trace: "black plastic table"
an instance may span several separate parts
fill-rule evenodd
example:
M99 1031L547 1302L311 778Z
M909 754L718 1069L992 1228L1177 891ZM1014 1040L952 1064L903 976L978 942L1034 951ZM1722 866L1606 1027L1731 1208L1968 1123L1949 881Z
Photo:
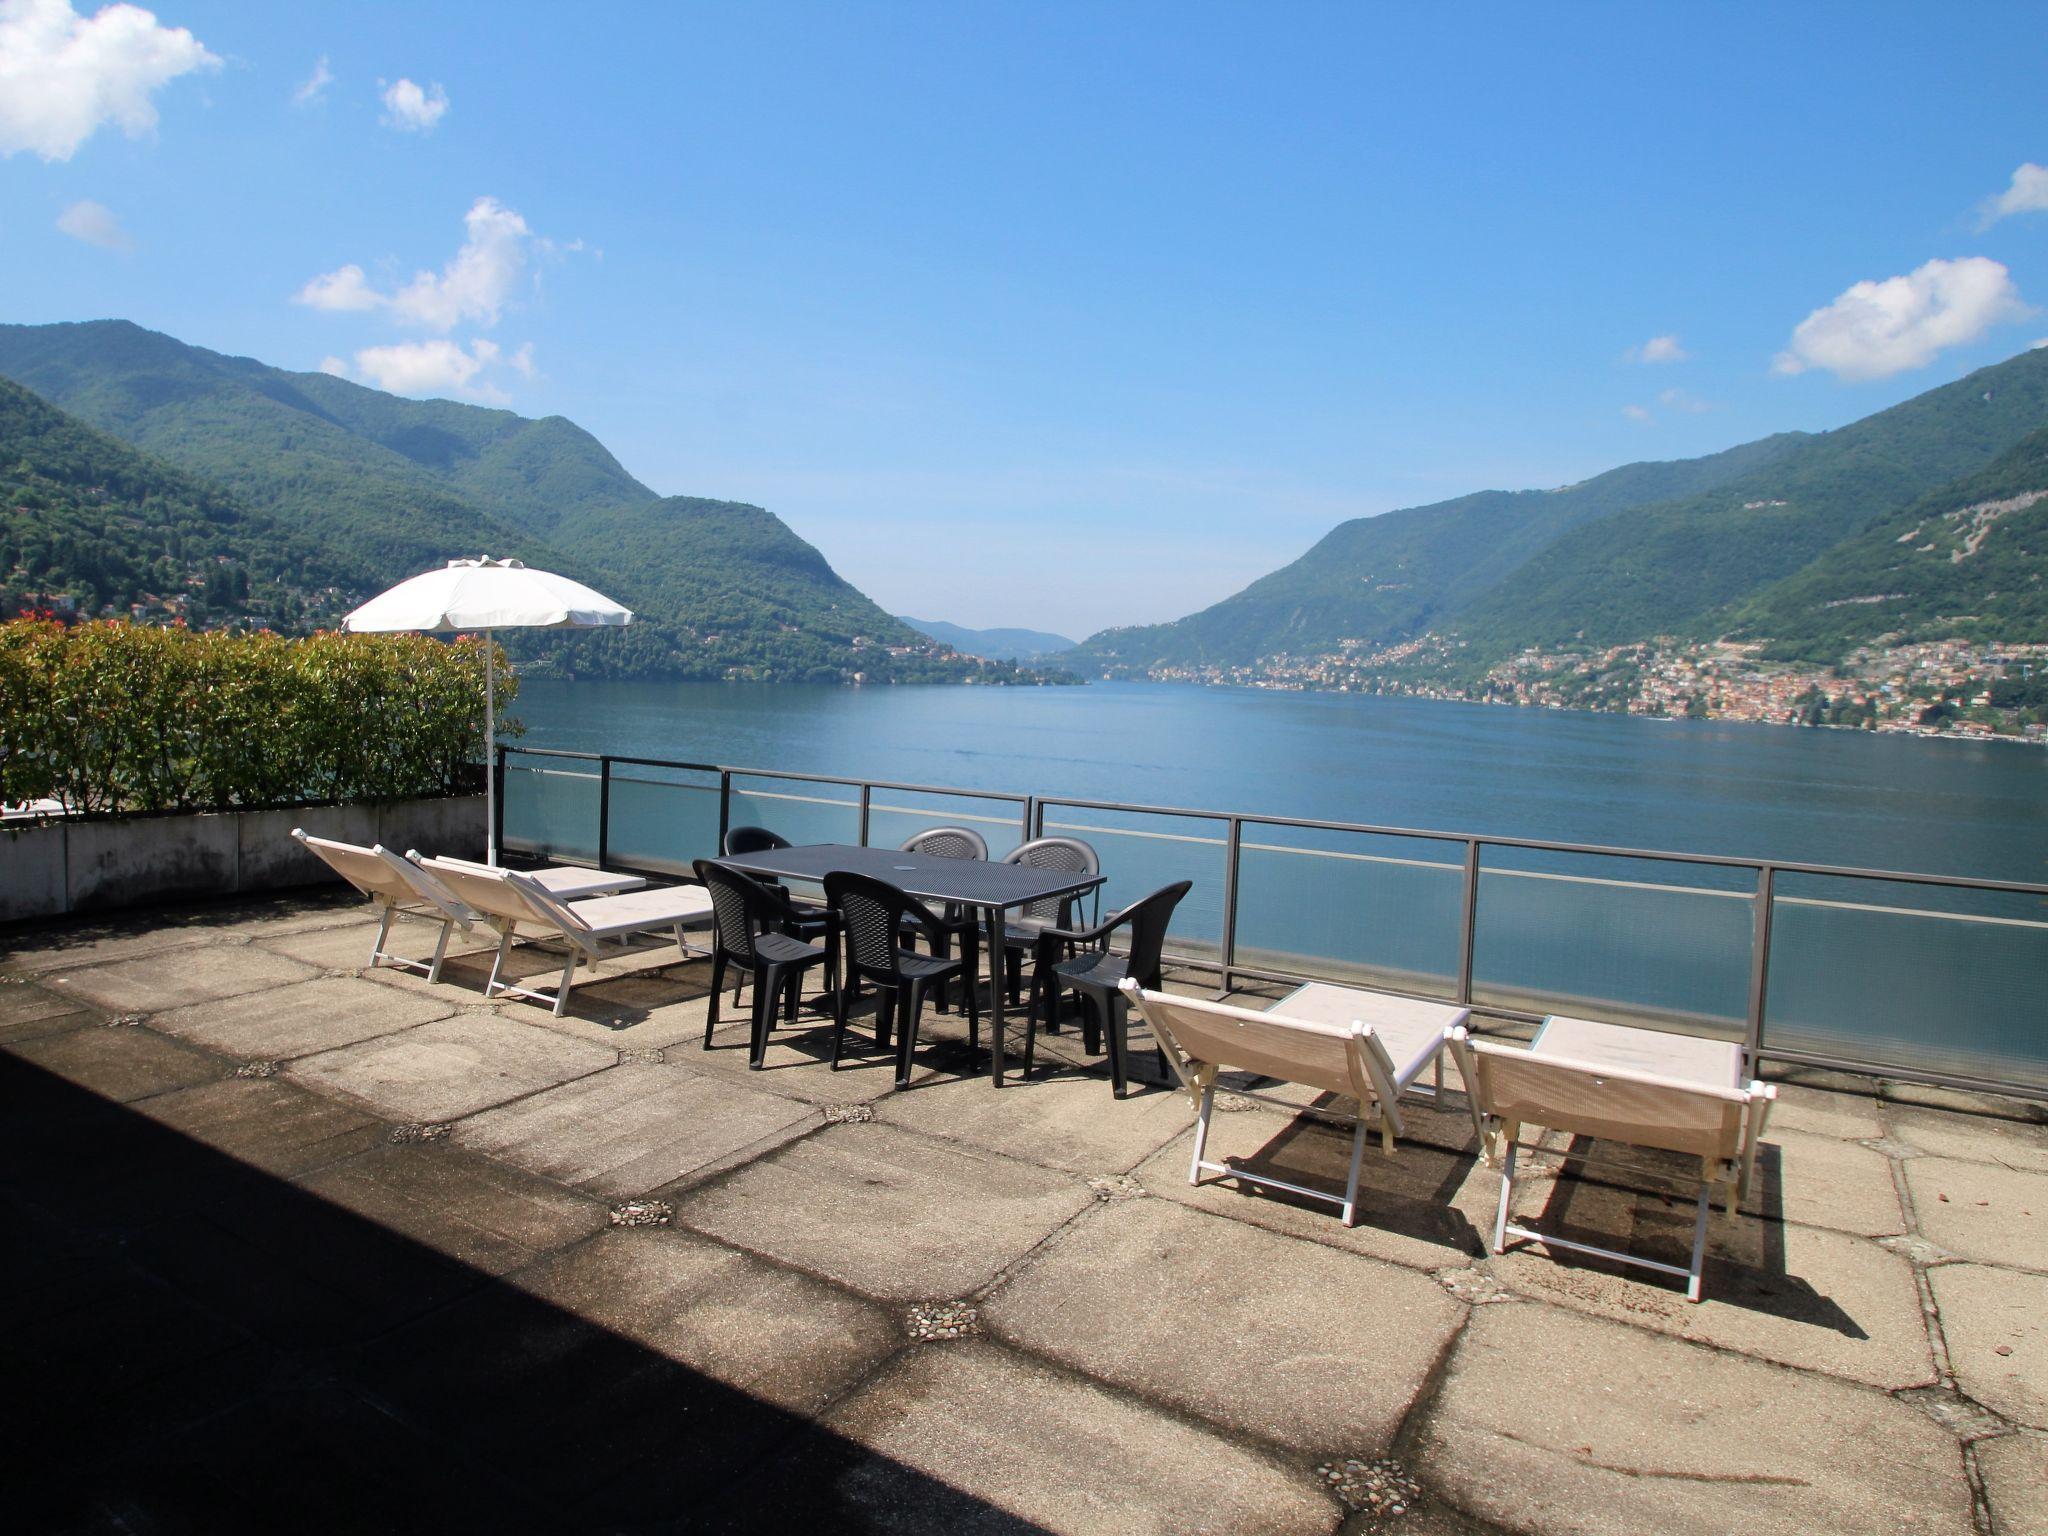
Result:
M1002 1087L1005 1061L1005 988L1002 983L1006 912L1038 900L1088 891L1104 883L1104 876L971 859L955 859L853 845L819 844L768 850L723 858L718 863L754 875L819 882L830 872L851 872L883 880L923 900L977 909L985 913L991 970L990 1005L992 1044L989 1073L994 1086Z

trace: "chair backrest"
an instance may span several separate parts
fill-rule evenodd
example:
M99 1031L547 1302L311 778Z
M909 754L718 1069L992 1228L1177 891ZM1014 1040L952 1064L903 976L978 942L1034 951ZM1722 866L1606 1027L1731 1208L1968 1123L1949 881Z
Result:
M901 931L906 916L930 922L934 916L920 901L886 881L844 871L827 873L823 882L829 906L843 918L850 965L871 977L890 981L900 976Z
M468 907L503 921L543 925L570 936L587 928L539 885L509 869L440 858L426 858L411 850L406 856L443 883Z
M327 864L368 899L386 905L395 905L422 899L409 884L385 865L375 849L310 835L295 827L290 835Z
M985 860L989 857L987 843L979 833L967 828L944 826L923 830L903 842L899 850L940 858Z
M1295 1083L1366 1102L1376 1100L1397 1135L1401 1128L1394 1064L1371 1027L1361 1022L1339 1026L1141 988L1128 978L1119 985L1147 1023L1185 1084L1192 1089L1212 1083L1215 1070L1240 1070Z
M1122 909L1110 922L1130 927L1125 972L1142 987L1156 988L1160 985L1163 948L1173 911L1192 888L1192 881L1180 881L1155 891Z
M763 926L759 883L744 872L732 870L710 860L698 859L693 866L697 876L710 894L719 947L728 955L752 964L756 955L754 939Z
M1747 1088L1720 1088L1646 1072L1532 1053L1528 1048L1462 1037L1463 1031L1453 1035L1452 1048L1475 1109L1496 1120L1665 1150L1725 1162L1740 1156L1752 1102L1771 1093L1760 1084Z
M381 844L376 844L372 850L376 857L412 891L417 899L467 928L480 917L432 874Z
M1024 867L1096 875L1101 871L1095 849L1080 840L1062 837L1043 837L1023 843L1004 857L1003 862ZM1019 911L1023 918L1050 923L1063 923L1074 898L1070 896L1051 896L1026 904Z
M730 828L723 839L723 853L730 858L761 852L782 849L792 846L790 840L766 828L748 825Z

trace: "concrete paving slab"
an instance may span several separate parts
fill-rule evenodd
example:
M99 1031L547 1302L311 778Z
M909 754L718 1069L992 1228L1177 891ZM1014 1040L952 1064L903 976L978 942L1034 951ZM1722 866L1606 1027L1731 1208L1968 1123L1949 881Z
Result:
M1987 1263L2048 1271L2048 1174L2031 1173L1997 1165L1938 1158L1914 1158L1906 1161L1905 1171L1920 1231L1926 1238L1957 1255Z
M1929 1275L1958 1386L1971 1398L2014 1421L2038 1429L2048 1429L2048 1278L1973 1265L1943 1265Z
M1489 1269L1520 1294L1662 1333L1891 1390L1934 1383L1936 1374L1912 1267L1904 1258L1868 1240L1820 1228L1776 1224L1718 1214L1712 1220L1702 1302L1687 1303L1680 1282L1534 1244L1513 1244ZM1655 1226L1658 1239L1647 1255L1683 1264L1691 1239L1690 1211L1665 1208L1653 1222L1654 1196L1615 1195L1628 1209L1618 1220L1606 1205L1595 1230L1578 1234L1584 1239L1638 1251L1641 1226Z
M1357 1227L1345 1228L1335 1206L1205 1173L1199 1187L1187 1184L1192 1131L1180 1135L1134 1172L1153 1195L1288 1234L1428 1271L1463 1264L1483 1253L1498 1195L1497 1176L1472 1154L1453 1154L1429 1146L1402 1144L1390 1158L1373 1145L1367 1151L1361 1177ZM1212 1162L1236 1159L1249 1168L1313 1188L1341 1193L1348 1171L1351 1138L1347 1130L1258 1108L1214 1113L1207 1155Z
M1792 1392L1782 1369L1548 1306L1502 1305L1476 1308L1414 1447L1416 1471L1454 1505L1513 1530L1636 1536L1644 1531L1761 1536L1873 1531L1966 1536L1974 1530L1971 1497L1956 1439L1916 1408L1865 1388L1810 1375Z
M1290 1468L1158 1411L988 1344L921 1347L827 1418L828 1427L865 1445L877 1455L840 1472L831 1491L844 1504L867 1515L872 1528L921 1533L962 1529L957 1513L937 1522L901 1489L903 1465L920 1470L1040 1530L1077 1536L1186 1536L1192 1532L1287 1536L1334 1529L1339 1513L1303 1470Z
M847 1124L808 1137L676 1202L677 1223L838 1281L873 1296L908 1300L961 1298L981 1286L1093 1200L1084 1183L1029 1164L874 1124Z
M65 969L48 973L43 985L110 1012L148 1014L274 988L315 977L316 968L255 947L210 945L185 948L171 954L135 956L75 970Z
M340 1207L422 1243L466 1265L492 1275L501 1275L601 1230L607 1221L604 1205L525 1172L464 1151L444 1141L381 1146L300 1179L301 1187Z
M77 1011L81 1006L76 998L53 992L11 977L0 985L0 1031Z
M8 1043L5 1050L107 1099L125 1103L199 1083L219 1080L225 1065L217 1058L140 1027L95 1027Z
M2048 1128L2031 1123L1907 1107L1893 1107L1886 1112L1890 1136L1921 1153L1949 1159L1984 1162L2030 1172L2048 1174Z
M623 1198L648 1193L762 1151L821 1122L814 1106L667 1064L622 1064L470 1118L455 1129L454 1138L459 1144L608 1197Z
M1145 1397L1305 1451L1358 1456L1382 1455L1467 1309L1430 1276L1298 1240L1156 1199L1106 1204L1046 1245L984 1305L984 1320L997 1336Z
M2014 1435L1978 1442L1975 1449L1993 1520L1993 1527L1999 1536L2048 1536L2048 1438L2030 1435Z
M1866 1236L1892 1235L1904 1231L1905 1223L1889 1160L1882 1153L1833 1137L1780 1129L1773 1123L1760 1147L1750 1195L1740 1208L1748 1214L1825 1227ZM1626 1149L1614 1149L1609 1155L1627 1156Z
M657 1229L608 1230L518 1275L520 1288L765 1402L806 1415L822 1409L887 1354L903 1346L901 1325L882 1308L801 1274L689 1234Z
M408 1122L443 1123L617 1064L616 1051L509 1020L488 1015L464 1015L297 1060L286 1069L289 1076L317 1089L349 1095L388 1118Z
M375 923L350 922L302 928L255 939L256 948L295 959L323 970L357 971L369 968L370 954L377 932ZM394 925L386 945L392 953L424 961L431 959L440 924L401 918ZM460 958L483 948L487 955L495 950L495 936L489 936L488 945L478 935L465 935L458 930L451 938L449 954Z
M326 977L174 1010L155 1016L152 1027L239 1059L280 1061L333 1049L422 1024L454 1013L461 1000L452 995L444 999L417 996L343 977Z
M0 967L17 974L35 975L218 942L218 934L201 924L163 921L163 913L144 918L83 921L0 929Z
M1777 1097L1768 1122L1773 1133L1781 1130L1851 1140L1880 1137L1885 1134L1879 1100L1872 1084L1865 1084L1866 1092L1832 1091L1790 1083L1779 1083Z
M779 1031L771 1037L760 1073L748 1069L747 1028L721 1025L710 1051L701 1049L703 1014L697 1013L694 1030L666 1052L668 1059L702 1073L729 1078L815 1104L874 1104L894 1093L894 1056L876 1052L864 1028L858 1050L851 1034L841 1071L831 1071L829 1031L823 1028ZM909 1092L917 1092L946 1076L928 1060L913 1066ZM962 1056L951 1070L965 1080L974 1065ZM984 1057L984 1074L975 1079L987 1088Z
M143 1107L150 1118L263 1171L288 1178L365 1151L385 1141L384 1125L357 1107L301 1090L277 1078L217 1080L153 1100Z
M1031 1079L1013 1081L993 1092L985 1078L939 1080L911 1092L891 1096L876 1105L878 1120L971 1144L1084 1175L1125 1173L1189 1127L1193 1118L1187 1095L1154 1091L1115 1101L1105 1077L1067 1072L1054 1076L1037 1073Z

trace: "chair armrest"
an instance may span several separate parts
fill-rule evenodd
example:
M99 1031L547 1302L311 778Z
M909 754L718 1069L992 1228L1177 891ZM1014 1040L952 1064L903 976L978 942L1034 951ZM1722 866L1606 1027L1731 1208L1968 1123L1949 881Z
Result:
M1048 928L1040 930L1039 937L1041 941L1064 942L1079 944L1095 943L1105 941L1111 933L1131 920L1134 913L1120 913L1101 923L1089 928L1079 929Z

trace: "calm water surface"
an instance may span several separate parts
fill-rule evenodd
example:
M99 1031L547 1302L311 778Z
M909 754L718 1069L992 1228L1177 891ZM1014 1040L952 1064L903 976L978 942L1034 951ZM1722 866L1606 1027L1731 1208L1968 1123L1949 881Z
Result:
M2035 881L2048 879L2048 751L2033 747L1422 701L1137 683L1049 689L910 687L860 689L527 680L513 712L526 724L525 745L954 786L1605 844Z

